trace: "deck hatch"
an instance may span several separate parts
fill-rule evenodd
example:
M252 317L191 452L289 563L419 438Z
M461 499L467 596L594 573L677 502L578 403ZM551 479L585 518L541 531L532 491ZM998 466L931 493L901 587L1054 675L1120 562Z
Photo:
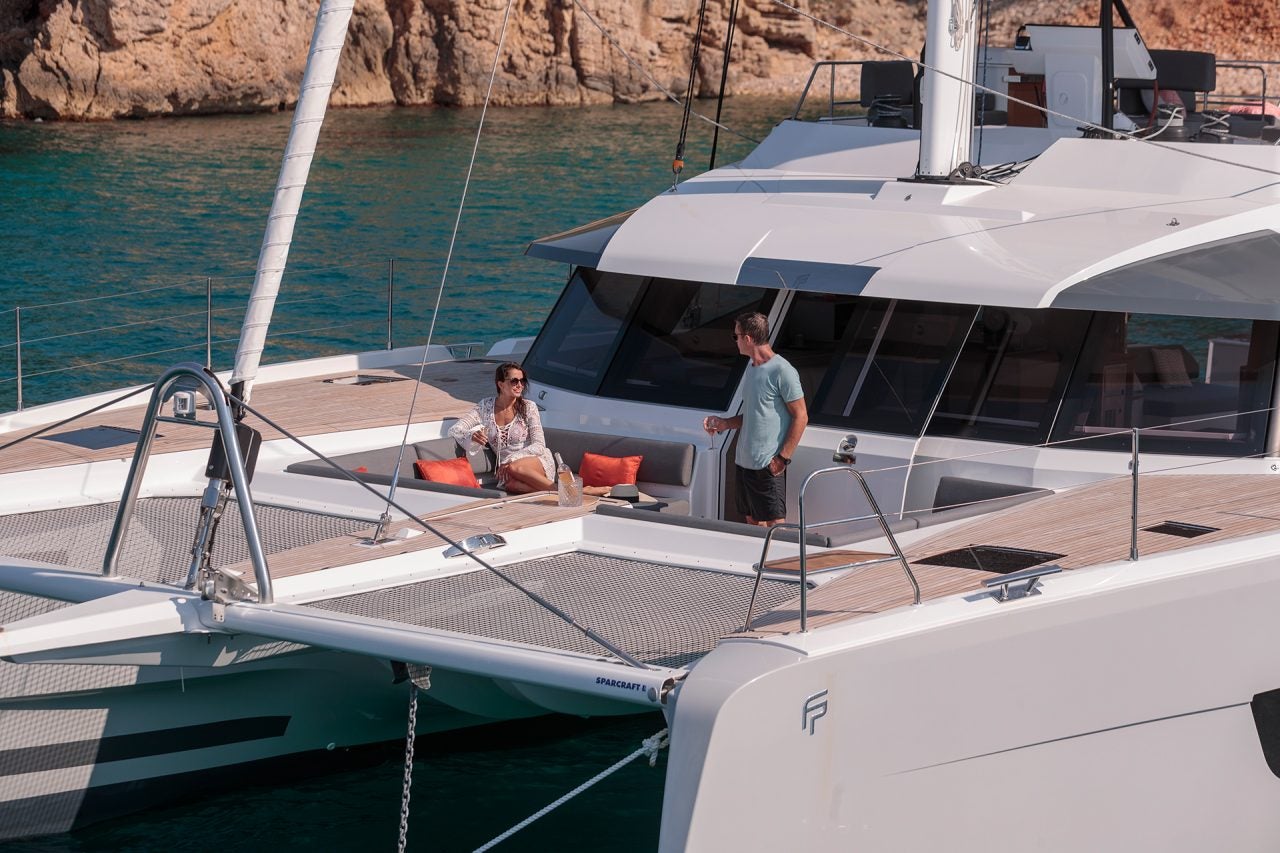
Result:
M502 566L501 570L641 661L671 667L685 666L713 649L721 637L741 629L755 577L579 552L571 552ZM605 653L594 642L535 603L491 572L482 570L315 602L309 607L592 655ZM762 580L756 607L766 611L798 595L798 586L794 580Z
M141 432L137 429L124 427L100 425L92 427L88 427L41 437L45 440L63 443L90 450L99 450L136 444ZM162 438L162 434L157 433L155 438Z
M407 377L364 374L357 374L351 376L337 377L321 380L325 383L346 386L363 386L395 382L406 381Z
M1166 520L1162 523L1143 528L1147 532L1177 536L1185 538L1192 538L1218 531L1219 528L1182 522Z
M1046 552L1002 546L980 545L971 545L916 560L918 564L971 569L1006 574L1025 569L1067 556L1059 553Z

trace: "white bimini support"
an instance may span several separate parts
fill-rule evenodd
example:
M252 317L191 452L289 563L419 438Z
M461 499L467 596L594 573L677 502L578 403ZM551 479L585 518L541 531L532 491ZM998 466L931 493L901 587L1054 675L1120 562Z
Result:
M323 0L319 9L290 134L278 178L274 197L237 349L231 383L246 401L250 398L252 382L256 376L281 281L286 265L296 220L354 6L353 0Z
M927 66L922 83L922 121L919 163L916 178L945 179L953 175L961 165L970 162L975 94L972 82L976 58L977 33L976 0L929 0L924 62Z

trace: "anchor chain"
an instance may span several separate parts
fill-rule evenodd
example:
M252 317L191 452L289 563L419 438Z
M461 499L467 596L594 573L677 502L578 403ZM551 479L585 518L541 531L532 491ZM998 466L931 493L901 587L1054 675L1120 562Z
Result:
M415 733L419 692L430 689L431 667L409 663L406 668L411 683L407 728L398 842L397 853L402 853L406 850L415 746Z

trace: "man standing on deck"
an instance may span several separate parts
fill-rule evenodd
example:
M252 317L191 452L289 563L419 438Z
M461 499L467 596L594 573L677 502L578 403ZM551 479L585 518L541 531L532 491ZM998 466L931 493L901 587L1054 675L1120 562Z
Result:
M807 411L798 374L794 367L770 348L768 319L757 311L741 314L735 321L734 336L739 353L751 359L745 373L742 414L729 418L710 416L704 419L703 428L712 435L730 429L741 429L735 456L737 468L737 507L750 524L771 526L784 522L786 513L785 473L807 423Z

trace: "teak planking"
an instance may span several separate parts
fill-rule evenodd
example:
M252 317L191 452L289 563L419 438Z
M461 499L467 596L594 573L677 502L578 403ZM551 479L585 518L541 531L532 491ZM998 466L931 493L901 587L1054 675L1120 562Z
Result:
M421 384L417 382L419 366L409 365L391 369L363 369L263 384L255 388L251 404L275 422L299 437L335 432L405 424L412 403L413 423L429 422L462 415L481 397L494 393L493 379L494 363L457 361L427 364ZM34 470L88 462L130 459L135 452L135 443L94 450L50 439L56 435L99 426L140 429L149 393L138 395L139 405L96 413L14 446L0 454L0 473ZM208 428L165 422L158 425L153 454L208 448L213 436ZM328 384L323 380L356 374L405 377L405 381L360 386ZM262 433L264 442L281 437L281 433L250 414L244 421ZM40 430L40 426L4 434L5 444ZM201 420L213 421L212 412L202 408L199 413Z

